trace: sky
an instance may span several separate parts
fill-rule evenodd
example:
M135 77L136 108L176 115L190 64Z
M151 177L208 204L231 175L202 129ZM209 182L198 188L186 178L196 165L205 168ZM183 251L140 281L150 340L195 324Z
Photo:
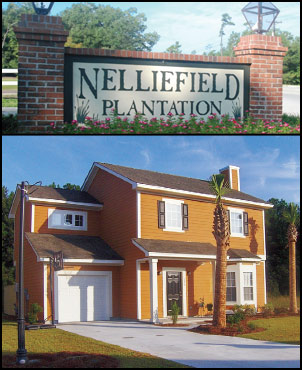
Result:
M172 136L67 136L2 136L2 184L11 191L15 191L16 184L26 180L31 184L41 180L43 185L48 185L54 182L62 187L66 182L82 185L94 161L114 164L201 179L206 180L213 174L218 173L219 169L229 165L240 166L241 191L253 195L266 201L272 197L296 203L300 203L300 138L295 136L281 136L257 136L196 136L192 137Z
M181 46L182 53L190 53L194 50L199 54L213 49L218 51L220 48L219 30L221 23L221 17L223 13L229 13L235 26L227 26L225 29L224 44L225 46L232 31L241 32L247 28L244 26L245 20L241 10L248 2L103 2L98 4L109 5L115 8L120 8L125 11L131 7L136 7L139 13L144 13L147 18L146 24L147 28L145 32L151 32L155 31L161 36L159 41L152 49L153 52L162 52L178 40ZM289 32L296 36L300 36L300 2L274 2L274 4L280 11L277 22L283 22L276 25L280 30ZM71 7L74 2L55 2L50 15L56 15L65 9ZM4 2L2 6L5 9L8 3Z

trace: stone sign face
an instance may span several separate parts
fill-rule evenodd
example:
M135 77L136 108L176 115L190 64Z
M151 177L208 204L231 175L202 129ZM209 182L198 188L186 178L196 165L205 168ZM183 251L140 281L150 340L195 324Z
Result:
M143 113L147 118L158 117L165 117L170 113L176 116L181 115L187 118L193 114L205 118L213 114L221 115L226 114L234 118L243 117L244 111L248 109L249 73L249 68L245 65L214 63L162 61L98 57L93 58L77 57L68 58L65 68L65 86L67 86L65 100L69 104L64 106L67 114L66 120L75 119L79 122L83 122L86 116L99 120L104 119L110 115L114 109L118 116L131 118L138 113Z

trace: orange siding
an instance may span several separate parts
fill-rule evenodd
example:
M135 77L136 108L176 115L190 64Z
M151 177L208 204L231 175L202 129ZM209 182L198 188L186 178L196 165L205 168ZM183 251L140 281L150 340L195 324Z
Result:
M238 171L233 169L231 170L232 172L232 189L239 190L239 186Z
M176 240L198 242L209 242L216 246L216 242L212 234L213 226L213 213L215 208L215 204L202 201L181 199L188 205L189 221L189 229L184 232L171 232L158 228L158 220L157 201L164 198L158 195L141 194L141 237L149 239ZM246 249L255 254L264 254L263 221L262 211L254 209L241 207L237 207L238 208L248 212L249 222L249 236L245 237L231 237L230 242L230 248ZM232 208L236 208L233 204Z
M88 190L89 193L105 205L100 215L100 234L105 241L125 259L125 265L120 268L120 315L124 318L137 318L136 280L136 260L145 256L137 247L132 244L131 239L137 237L136 218L136 191L132 189L132 185L104 171L99 169L93 181Z
M265 276L264 271L265 273L264 266L264 262L261 262L260 265L256 265L257 283L257 306L260 307L264 306L265 302Z
M85 210L87 213L87 224L88 226L87 231L79 230L65 230L52 228L48 228L48 209L52 209L65 210L69 208L42 205L35 205L35 215L34 232L39 233L64 234L90 235L91 236L100 236L100 212L102 211L97 211ZM82 211L82 209L72 209L72 211Z

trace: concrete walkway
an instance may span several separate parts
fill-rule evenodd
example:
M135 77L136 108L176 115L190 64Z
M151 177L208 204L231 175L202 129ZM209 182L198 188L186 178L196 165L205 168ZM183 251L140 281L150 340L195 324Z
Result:
M119 321L100 321L96 322L88 322L78 323L58 324L57 328L70 332L137 351L146 353L194 367L201 368L300 368L300 346L296 345L281 344L273 342L258 341L244 338L210 335L203 335L187 331L188 327L174 328L161 327L141 322Z

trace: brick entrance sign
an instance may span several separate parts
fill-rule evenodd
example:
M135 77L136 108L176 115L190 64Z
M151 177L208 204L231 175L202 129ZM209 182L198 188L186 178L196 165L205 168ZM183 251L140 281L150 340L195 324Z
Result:
M185 111L209 112L221 110L221 101L203 101L205 94L212 98L223 92L228 107L238 105L231 101L236 95L241 106L241 115L246 108L257 118L268 119L281 119L282 111L282 73L283 59L288 49L281 44L281 38L256 34L241 37L239 44L234 49L236 57L225 57L118 50L75 48L63 48L69 34L64 28L60 17L37 15L22 15L21 22L14 28L19 45L18 112L18 119L21 130L44 132L51 122L58 124L70 119L74 113L75 105L75 95L84 96L82 88L87 87L92 97L97 95L98 79L103 72L103 89L102 94L103 100L99 107L103 113L113 104L117 106L119 102L117 97L103 97L105 93L113 95L111 90L138 91L146 96L153 91L176 92L186 88L188 92L200 92L199 101L191 101L185 94L171 103L165 105L165 99L159 95L149 95L149 102L143 100L143 108L152 113L155 106L167 115L168 109L173 109L172 113ZM72 93L74 75L72 69L72 62L77 63L77 69L80 74L80 87L76 87L81 93ZM130 100L130 106L125 108L120 104L119 109L126 114L135 109L136 100ZM136 84L132 84L125 80L132 73L136 73ZM153 77L152 83L147 84L143 78L146 73ZM119 65L123 64L140 66L127 70ZM91 64L91 76L85 66L86 62ZM158 69L160 65L166 66L165 72ZM106 66L98 66L97 63L112 63ZM175 77L176 82L173 89L171 79ZM172 69L179 65L182 69ZM193 69L201 68L200 72ZM169 73L167 68L171 68Z

